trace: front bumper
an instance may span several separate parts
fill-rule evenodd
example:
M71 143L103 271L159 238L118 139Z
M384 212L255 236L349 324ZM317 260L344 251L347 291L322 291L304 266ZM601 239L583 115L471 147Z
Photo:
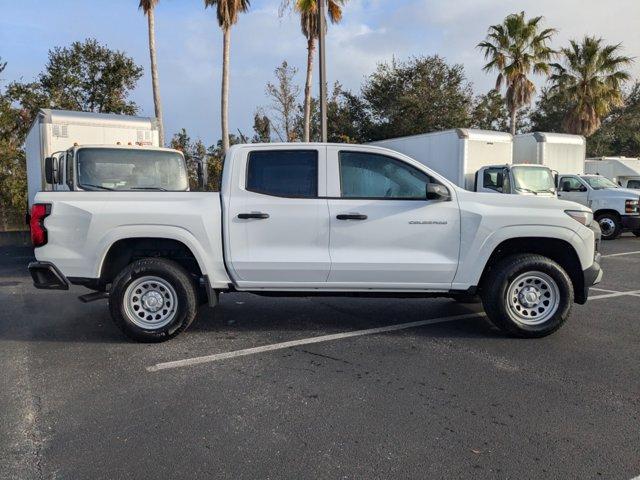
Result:
M623 229L632 231L640 229L640 215L624 215L621 217L621 221Z
M69 282L65 276L50 262L37 261L29 263L28 268L33 280L34 286L39 289L68 290L69 288Z

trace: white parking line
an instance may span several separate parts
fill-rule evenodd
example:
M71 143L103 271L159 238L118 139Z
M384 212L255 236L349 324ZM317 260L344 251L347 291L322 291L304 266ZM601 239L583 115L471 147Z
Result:
M631 251L633 252L628 252L616 253L612 254L602 255L603 258L615 257L628 255L639 254L640 254L640 251Z
M458 320L483 317L485 313L472 313L446 317L442 317L420 321L392 325L381 327L313 337L233 351L167 362L155 364L146 368L147 371L152 372L189 366L206 363L243 356L284 349L298 346L318 343L342 339L376 334L447 322Z
M640 290L634 290L636 291L632 291L618 292L612 291L612 293L603 294L599 295L591 296L587 299L590 300L595 300L609 298L624 296L639 296L640 292Z

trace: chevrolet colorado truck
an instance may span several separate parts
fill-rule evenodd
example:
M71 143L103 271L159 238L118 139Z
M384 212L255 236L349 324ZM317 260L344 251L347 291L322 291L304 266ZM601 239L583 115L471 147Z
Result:
M351 295L355 296L422 297L444 296L460 300L479 297L490 321L515 337L541 337L556 331L569 316L573 303L585 303L589 287L602 279L597 248L600 236L590 208L554 198L468 192L419 162L400 153L374 146L293 143L236 145L226 154L220 192L96 191L38 192L31 212L31 233L37 261L28 266L37 288L68 289L70 284L85 286L94 291L79 298L85 302L107 297L112 318L127 336L142 342L164 341L181 333L193 322L200 304L216 305L222 292L243 292L274 296Z

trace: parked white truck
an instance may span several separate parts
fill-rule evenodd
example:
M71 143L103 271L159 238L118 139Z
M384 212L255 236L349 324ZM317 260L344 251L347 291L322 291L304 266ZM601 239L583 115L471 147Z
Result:
M537 132L514 136L514 158L516 162L534 163L548 167L557 173L558 198L580 203L591 208L602 232L602 238L608 240L615 239L624 231L632 231L637 235L640 231L640 212L638 208L639 195L637 191L619 188L604 177L585 175L586 142L584 137L576 135Z
M596 157L587 159L585 163L585 172L591 174L597 174L605 177L622 187L636 190L640 189L640 159L621 156L619 157Z
M400 152L417 160L440 173L458 186L469 191L529 195L555 196L555 186L552 172L547 168L534 165L514 165L512 137L510 133L473 129L455 129L373 142L371 144Z
M153 118L110 114L104 114L46 109L41 109L26 136L25 145L29 208L33 203L36 192L52 190L68 190L67 182L47 182L45 168L45 158L54 159L52 170L64 172L64 162L67 150L75 146L97 145L159 147L159 141L157 121ZM63 178L65 173L61 173L58 177Z
M568 318L573 302L585 303L589 288L602 277L597 249L599 231L588 208L548 197L470 193L412 158L393 151L372 146L294 143L237 145L228 150L224 164L221 192L86 191L37 193L31 223L36 261L28 266L37 288L68 289L70 284L83 285L95 291L80 298L86 301L107 297L114 322L129 336L140 341L166 341L191 325L200 300L215 306L219 293L239 291L265 295L447 296L456 298L479 294L489 319L508 333L524 337L540 337L554 332Z

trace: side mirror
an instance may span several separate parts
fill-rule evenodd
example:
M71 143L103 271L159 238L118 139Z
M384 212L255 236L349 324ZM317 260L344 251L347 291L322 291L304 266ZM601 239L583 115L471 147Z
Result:
M448 189L444 186L440 184L434 183L429 183L426 187L426 200L434 200L445 201L450 199L450 195Z
M45 170L45 181L49 184L53 184L57 183L57 177L58 163L56 158L52 157L46 157L44 166Z
M207 157L194 159L196 163L198 184L198 189L203 192L206 189L208 181L208 172Z

